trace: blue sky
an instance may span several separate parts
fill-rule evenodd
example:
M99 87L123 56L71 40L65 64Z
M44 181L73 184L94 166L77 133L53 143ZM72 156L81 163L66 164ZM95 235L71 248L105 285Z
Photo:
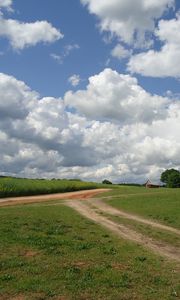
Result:
M2 151L0 169L1 173L30 177L42 176L47 177L79 177L90 180L100 180L106 177L115 181L143 181L144 177L158 180L160 172L169 167L180 168L179 154L180 142L178 137L180 86L180 2L176 0L137 0L133 1L127 0L60 0L33 0L29 1L15 0L0 0L0 87L2 92L0 100L0 136L3 145L11 144L11 150L8 154ZM166 154L161 152L164 147ZM172 144L174 151L170 151ZM48 162L45 167L43 161Z
M32 22L38 20L46 20L61 30L64 35L63 39L52 44L44 46L40 44L33 48L26 49L18 53L10 48L7 40L1 40L1 49L7 53L1 57L1 71L12 75L24 81L34 89L39 91L42 95L63 96L66 90L70 88L67 80L71 75L76 73L80 75L83 80L82 85L86 83L89 76L97 73L104 68L109 52L109 47L105 45L98 31L93 17L89 15L87 11L79 1L65 0L53 0L51 4L49 0L38 0L38 6L36 0L30 1L14 1L13 7L16 13L11 16L23 22ZM69 56L64 59L63 64L59 64L50 57L51 52L62 56L65 46L77 44L80 48L71 52Z
M13 18L23 22L34 22L37 20L46 20L51 23L54 27L59 28L64 35L63 39L48 45L39 44L35 47L31 47L18 52L10 47L7 38L1 39L1 46L0 48L4 55L0 57L1 68L1 72L13 75L17 78L26 82L32 89L36 90L43 95L49 95L62 98L64 94L70 87L67 80L73 74L79 74L83 80L80 86L84 87L87 83L89 76L96 74L105 68L108 58L112 58L108 66L122 73L127 73L126 68L127 59L119 61L115 58L110 57L110 53L113 47L116 43L116 38L113 39L111 43L107 44L103 40L107 33L101 34L98 29L98 21L96 16L90 15L85 7L81 4L79 0L53 0L51 4L49 0L28 1L14 0L13 5L14 13L5 12L5 16ZM179 80L172 78L159 79L155 78L149 78L141 76L137 76L140 83L145 89L151 92L163 95L168 88L175 93L179 93L180 89ZM51 52L62 56L65 46L79 44L79 49L72 51L64 60L62 64L59 64L50 57ZM167 19L175 14L175 12L170 11L164 15ZM180 3L176 2L176 12L180 7ZM157 48L155 43L155 50Z

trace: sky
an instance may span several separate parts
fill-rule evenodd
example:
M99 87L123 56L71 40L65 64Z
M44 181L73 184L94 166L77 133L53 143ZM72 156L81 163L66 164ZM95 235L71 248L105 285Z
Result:
M180 0L60 0L33 0L29 1L15 0L0 0L0 174L34 178L40 177L49 178L80 178L84 180L101 181L106 178L115 182L135 182L142 183L149 179L158 183L161 173L168 168L180 169Z

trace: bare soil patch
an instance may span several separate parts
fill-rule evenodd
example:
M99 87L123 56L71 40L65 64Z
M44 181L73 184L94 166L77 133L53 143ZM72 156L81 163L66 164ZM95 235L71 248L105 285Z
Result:
M25 253L25 257L33 257L37 255L37 252L33 251L28 251Z
M27 298L23 295L18 295L14 296L4 295L5 296L0 296L0 300L26 300Z

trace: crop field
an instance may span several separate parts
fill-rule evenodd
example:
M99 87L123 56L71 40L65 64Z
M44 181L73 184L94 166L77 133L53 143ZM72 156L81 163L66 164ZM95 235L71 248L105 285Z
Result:
M79 180L53 180L31 179L25 179L8 177L2 178L4 177L0 178L0 198L6 197L17 196L35 195L42 194L48 194L62 192L69 192L82 190L99 188L106 185L104 185L95 183L78 181Z
M179 262L176 251L179 245L179 237L178 233L179 223L178 214L180 198L180 190L165 189L151 190L135 187L116 187L112 191L101 194L97 197L86 199L60 200L7 207L0 207L0 300L40 300L44 299L61 300L92 300L97 299L106 300L169 300L178 299L180 291L179 278ZM144 244L122 236L121 233L104 226L106 221L117 226L126 226L127 229L143 236ZM145 219L158 222L168 228L157 228L131 219L132 214ZM150 238L151 243L157 245L161 251L154 251L146 245L146 238ZM129 213L127 217L118 216L117 211ZM117 210L114 215L108 207ZM162 254L170 253L170 257Z

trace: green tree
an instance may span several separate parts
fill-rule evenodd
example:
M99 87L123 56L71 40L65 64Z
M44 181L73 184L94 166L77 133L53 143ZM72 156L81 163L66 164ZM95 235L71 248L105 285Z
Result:
M111 184L113 183L106 179L101 182L104 184Z
M171 169L164 171L161 175L161 181L165 183L167 187L173 188L178 187L180 187L180 172L178 170L172 169Z
M174 172L175 173L171 173L168 178L168 187L173 188L180 187L180 171L179 174Z

